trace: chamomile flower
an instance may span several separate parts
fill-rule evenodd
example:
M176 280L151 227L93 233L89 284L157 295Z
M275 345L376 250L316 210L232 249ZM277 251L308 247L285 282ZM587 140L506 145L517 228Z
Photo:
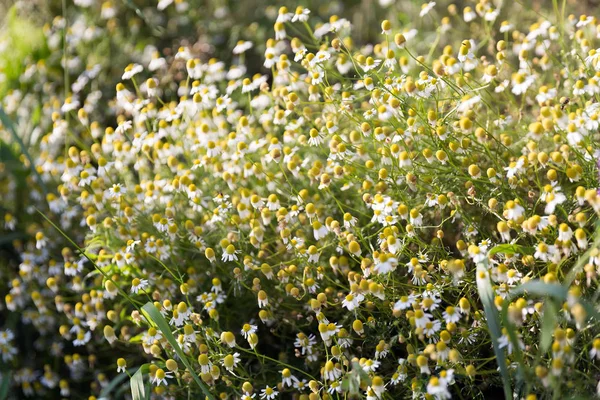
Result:
M425 3L421 6L421 10L419 15L420 17L424 17L426 15L435 7L436 3L437 2L430 1L432 2Z
M279 392L275 389L267 385L264 389L261 390L260 398L264 400L272 400L278 397Z
M249 335L256 332L258 328L256 325L252 325L252 324L247 323L245 324L244 324L241 330L241 333L244 338L247 339Z
M287 7L284 6L279 8L277 19L276 21L280 23L287 22L291 20L293 18L294 14L289 12Z
M447 387L447 383L442 379L437 378L439 377L431 377L427 385L427 393L431 396L437 400L448 399L452 397Z
M348 311L351 311L359 307L360 303L364 298L364 296L360 294L353 294L351 293L346 296L342 302L342 305L348 309Z
M235 352L236 353L226 355L221 362L222 364L228 371L233 372L234 369L238 364L241 361L239 353Z
M129 80L133 78L136 75L142 72L143 71L143 67L139 64L131 64L126 67L124 72L121 78L123 80Z
M375 267L375 271L379 274L387 274L395 270L397 266L398 260L394 257L389 254L381 254Z
M221 260L224 262L238 261L238 257L237 255L239 252L235 247L233 244L229 244L225 249L222 255Z
M282 383L283 387L287 386L288 387L295 387L297 382L299 382L299 379L294 376L288 368L286 368L281 371L282 379Z
M326 236L328 233L327 227L317 220L316 220L312 222L313 233L315 240L318 240Z
M149 281L146 279L134 278L131 283L131 290L130 288L131 293L133 293L138 294L140 291L144 291L149 285Z
M238 41L238 42L234 48L233 47L232 53L237 55L245 53L247 51L253 47L253 43L249 41Z
M562 242L566 242L570 241L573 236L573 232L569 226L565 223L563 223L559 225L558 230L558 240Z
M119 358L117 361L117 372L122 373L124 373L126 370L127 364L125 359L123 358Z
M275 39L278 40L284 40L287 36L287 34L283 22L279 22L276 22L274 26L275 34Z
M226 332L221 333L220 338L221 342L225 344L231 348L236 346L236 344L235 335L231 332L226 331Z
M165 372L162 368L158 368L155 372L153 377L151 377L151 382L157 386L165 385L165 387L168 383L166 378L171 379L174 375L170 372Z
M471 7L468 6L463 9L463 18L466 23L473 21L477 16L475 12L473 11Z
M114 200L117 200L123 196L124 192L124 190L121 184L115 184L105 193L107 193L107 197Z

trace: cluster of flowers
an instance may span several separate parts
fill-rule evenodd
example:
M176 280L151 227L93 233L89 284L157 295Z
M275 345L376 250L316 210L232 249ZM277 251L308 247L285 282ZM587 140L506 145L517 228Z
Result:
M266 41L262 74L247 76L242 56L232 66L214 59L202 60L194 48L183 46L171 56L157 54L126 66L111 102L91 95L79 102L76 92L44 105L40 153L25 163L35 171L27 178L32 199L46 199L49 209L28 231L35 240L15 242L21 259L4 304L49 338L51 353L65 362L63 372L47 364L42 371L23 368L14 373L13 382L27 396L60 390L61 397L70 395L70 385L92 372L91 398L110 397L112 375L140 370L156 398L180 398L193 394L238 399L329 399L355 395L371 399L414 398L439 399L485 396L517 380L515 395L530 400L567 391L592 396L600 378L600 331L593 301L597 300L600 244L595 232L600 203L598 191L600 58L598 21L592 17L540 17L524 30L521 19L499 22L509 11L482 0L473 8L424 4L414 22L438 26L432 33L384 19L378 44L357 46L351 38L351 22L336 16L314 25L309 8L280 9L274 21L274 36ZM547 298L514 289L531 280L555 291ZM11 332L0 335L0 349L5 362L16 356ZM5 175L4 192L17 203L18 176ZM19 215L5 214L5 230L13 230ZM240 41L233 50L239 57L254 44ZM92 118L93 113L115 115L115 124ZM502 322L499 332L493 332L493 320ZM90 70L84 85L95 82Z

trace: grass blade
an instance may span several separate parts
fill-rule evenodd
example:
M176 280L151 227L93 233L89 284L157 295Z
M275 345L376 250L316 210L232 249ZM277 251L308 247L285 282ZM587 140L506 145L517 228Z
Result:
M10 386L11 378L11 372L9 371L3 371L0 375L2 377L2 381L0 385L0 400L3 400L7 398Z
M519 245L515 244L502 244L494 247L488 252L488 256L492 256L499 253L504 254L534 254L533 248Z
M515 296L526 292L532 294L540 296L548 296L554 298L559 301L565 301L567 297L568 293L568 289L563 286L559 284L551 284L545 283L539 280L532 280L525 283L512 290L511 291L511 296Z
M155 324L156 326L167 340L183 363L189 371L191 376L209 400L214 400L214 396L210 392L208 388L200 379L193 369L188 359L183 352L171 331L169 324L153 303L149 302L142 307L142 311L148 320Z
M107 280L112 281L105 271L100 268L94 261L90 255L84 251L84 249L80 248L75 241L68 236L62 229L55 224L52 220L39 210L35 210L55 229L82 255L93 265L96 270L104 276ZM135 308L139 310L138 304L142 304L136 300L132 299L122 288L113 281L116 287L119 294L129 301Z
M103 388L100 394L99 399L106 398L110 398L110 394L131 374L135 372L135 368L129 368L127 374L122 373L117 375L112 379L108 385Z
M205 394L207 399L214 400L214 396L210 392L206 386L193 371L192 367L185 355L179 346L169 327L168 323L152 302L147 302L140 311L144 314L148 321L154 323L168 341L184 364L189 371L194 380ZM86 255L84 251L56 225L51 220L38 210L39 213L57 230L82 254L94 265L94 267L106 277L106 273L97 266L90 257ZM129 297L128 295L119 288L119 293L129 300L133 305L137 306Z
M132 400L144 400L150 398L146 394L147 390L144 384L143 376L144 370L148 370L148 365L144 364L137 370L130 380L130 387L132 395Z
M487 269L487 259L477 265L476 277L479 296L483 306L489 333L492 339L493 348L502 378L504 394L506 400L512 400L511 378L507 367L505 353L499 346L499 339L502 335L500 321L500 316L494 303L494 292L492 288L489 273Z
M552 342L552 338L557 321L557 317L558 311L556 306L553 301L549 300L544 304L544 308L541 323L540 351L543 355L549 348Z

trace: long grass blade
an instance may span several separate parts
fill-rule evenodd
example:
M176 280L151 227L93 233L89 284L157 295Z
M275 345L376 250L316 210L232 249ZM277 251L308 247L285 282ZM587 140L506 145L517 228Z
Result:
M110 381L108 385L104 387L100 393L99 399L107 398L105 399L111 398L110 394L121 384L131 375L129 374L135 373L136 369L135 368L131 368L127 370L128 374L118 374Z
M2 378L2 380L0 384L0 400L3 400L7 398L10 386L11 378L11 372L9 371L3 371L0 375Z
M543 312L541 323L540 350L542 354L546 352L549 348L552 342L552 338L557 321L558 311L556 306L552 300L545 302Z
M512 400L511 378L507 367L505 353L499 346L499 339L502 335L500 321L500 316L494 302L494 293L491 284L489 273L487 269L487 260L477 265L477 286L480 299L483 305L489 333L492 339L493 348L500 371L503 384L504 396L506 400Z
M100 268L90 256L90 255L77 245L75 241L68 236L62 229L55 224L52 220L39 210L36 210L44 219L66 239L71 245L93 265L96 270L104 276L107 280L112 281L105 271ZM138 304L142 304L141 303L133 299L113 281L120 295L126 299L139 310Z
M142 307L142 311L148 320L155 324L156 326L167 340L186 367L189 370L190 374L196 383L209 400L214 400L214 396L210 392L208 388L200 379L193 369L188 359L183 352L171 331L169 324L153 303L149 302Z
M149 396L146 396L147 391L143 380L144 366L147 371L148 368L147 364L143 364L134 374L130 380L130 387L133 400L145 400L149 398Z
M504 254L534 254L534 249L530 247L523 246L515 244L502 244L493 247L488 253L488 256L492 256L499 253Z
M559 284L555 284L545 283L539 280L532 280L517 287L510 292L512 296L516 296L524 293L528 293L540 296L549 296L554 298L560 301L565 301L567 297L568 293L568 289L563 286Z

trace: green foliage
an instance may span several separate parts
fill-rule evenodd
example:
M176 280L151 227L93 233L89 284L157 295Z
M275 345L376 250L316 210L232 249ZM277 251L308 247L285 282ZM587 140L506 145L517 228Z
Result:
M0 23L2 27L0 34L0 41L6 49L5 51L0 51L0 73L5 74L5 82L0 81L0 97L6 94L9 89L20 87L19 79L24 71L28 63L34 63L38 60L47 57L48 53L45 37L41 28L35 25L24 16L18 14L16 5L13 5Z

